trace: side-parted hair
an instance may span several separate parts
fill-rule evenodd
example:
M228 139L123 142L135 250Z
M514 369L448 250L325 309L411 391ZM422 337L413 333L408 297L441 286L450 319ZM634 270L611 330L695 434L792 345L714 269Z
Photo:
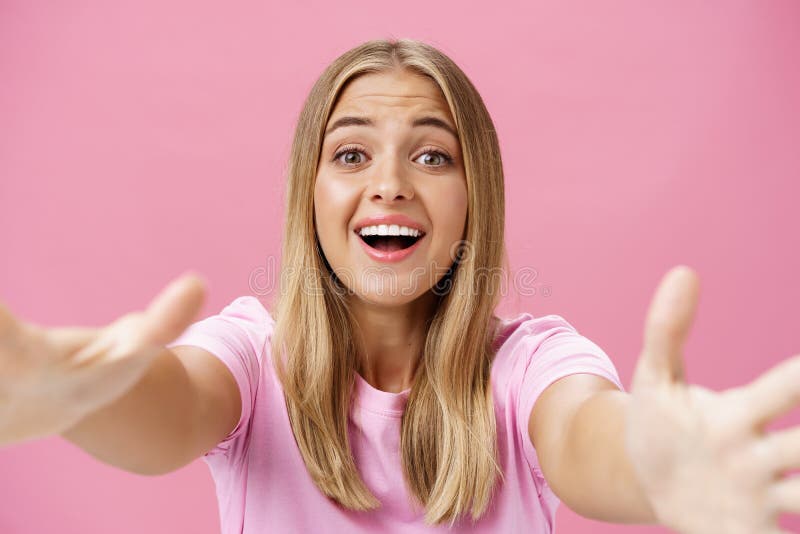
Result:
M502 470L497 460L497 432L490 380L497 320L494 311L500 296L500 273L507 261L504 243L504 185L500 149L494 126L480 95L465 74L449 57L430 45L410 39L368 41L344 53L330 64L313 86L299 116L287 169L286 211L281 264L280 291L272 308L276 323L271 343L276 371L282 383L287 410L297 445L314 483L324 494L349 510L368 511L381 505L362 480L353 459L348 434L348 415L354 387L358 333L339 283L327 265L316 234L313 202L316 173L328 119L345 85L360 75L403 69L428 77L438 85L450 109L462 149L468 197L465 237L450 271L440 280L448 289L439 294L435 311L428 320L426 338L401 423L401 460L408 491L425 509L426 524L453 523L468 512L475 521L486 512Z

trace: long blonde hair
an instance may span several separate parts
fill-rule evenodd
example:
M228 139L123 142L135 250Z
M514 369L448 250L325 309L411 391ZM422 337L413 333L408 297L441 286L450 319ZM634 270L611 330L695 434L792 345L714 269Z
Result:
M439 281L438 305L429 321L425 342L401 423L401 454L403 471L409 493L425 508L425 522L431 525L455 521L468 511L475 521L488 509L501 469L497 460L496 426L490 379L496 321L494 310L501 294L497 274L506 262L504 243L504 191L502 163L495 128L479 93L458 66L442 52L418 40L372 40L345 52L328 66L311 89L300 114L291 151L288 169L280 290L273 307L276 323L272 341L273 362L282 384L292 430L307 469L321 492L350 510L369 511L381 505L359 476L351 451L348 435L348 416L357 362L354 323L345 298L322 254L314 226L313 190L326 122L346 82L364 74L404 68L431 78L440 88L450 108L461 143L467 185L468 205L465 238L451 270Z

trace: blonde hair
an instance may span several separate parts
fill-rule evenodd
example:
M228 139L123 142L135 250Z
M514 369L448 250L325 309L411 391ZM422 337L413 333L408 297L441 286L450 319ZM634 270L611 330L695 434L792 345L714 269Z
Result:
M438 304L429 322L425 343L401 423L401 460L408 491L425 509L425 522L431 525L454 521L469 511L474 522L487 510L501 469L497 461L497 434L490 380L496 322L494 311L500 296L497 272L506 262L504 243L504 192L502 164L496 132L483 100L468 78L450 58L430 45L412 39L368 41L346 52L329 65L311 89L300 114L289 159L280 288L274 308L276 323L272 341L275 367L283 387L288 414L298 447L313 481L324 494L350 510L367 511L381 506L358 474L348 439L348 416L357 365L354 320L321 251L314 225L313 188L327 121L344 86L358 76L401 68L429 77L439 86L449 106L461 143L467 185L468 203L465 237L454 264L437 286L450 288L438 296Z

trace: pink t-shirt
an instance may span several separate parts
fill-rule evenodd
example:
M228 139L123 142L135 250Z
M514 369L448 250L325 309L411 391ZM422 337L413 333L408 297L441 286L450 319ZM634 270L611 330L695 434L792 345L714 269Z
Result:
M367 486L383 505L372 512L354 512L341 508L317 489L307 471L291 430L280 383L272 366L269 341L275 322L256 297L245 296L235 299L218 314L193 324L169 346L194 345L211 352L227 365L239 385L242 399L242 416L230 435L203 456L215 482L223 534L310 533L415 533L447 531L447 526L431 527L424 523L422 508L414 507L404 485L399 454L400 421L409 390L394 394L375 389L356 373L359 401L351 406L350 436L355 461ZM542 475L534 448L528 437L528 416L540 392L557 379L575 373L590 373L604 377L623 390L614 365L601 348L577 332L566 320L556 314L537 318L525 312L514 319L504 319L504 327L496 342L500 347L492 365L491 378L497 426L499 459L506 481L500 480L489 511L474 525L468 517L456 523L451 533L548 533L554 530L556 509L559 501Z

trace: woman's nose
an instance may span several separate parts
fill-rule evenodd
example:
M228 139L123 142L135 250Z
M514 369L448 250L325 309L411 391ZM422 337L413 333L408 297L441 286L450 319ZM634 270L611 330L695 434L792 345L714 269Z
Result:
M413 187L407 176L408 170L399 162L392 158L392 161L387 161L380 165L373 166L373 173L366 191L367 198L374 200L381 200L389 202L401 199L411 200L414 195Z

